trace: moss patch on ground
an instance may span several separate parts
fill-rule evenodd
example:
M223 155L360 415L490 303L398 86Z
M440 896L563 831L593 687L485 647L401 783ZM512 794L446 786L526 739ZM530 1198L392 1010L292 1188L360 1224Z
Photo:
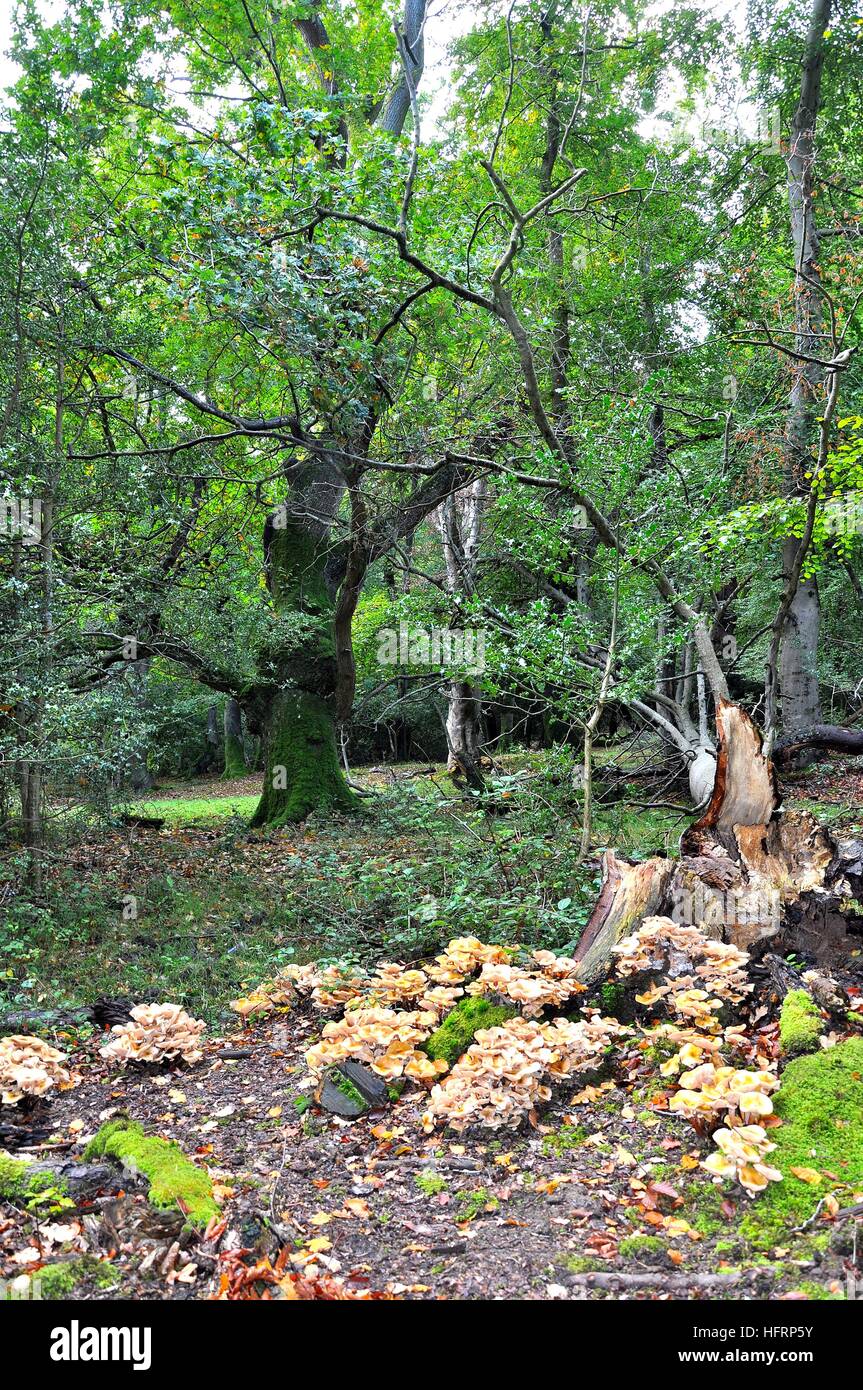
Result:
M85 1151L85 1159L108 1156L145 1175L150 1183L148 1197L154 1206L162 1208L177 1208L183 1212L191 1226L202 1229L220 1212L213 1196L212 1182L208 1174L190 1161L177 1144L149 1135L136 1123L124 1118L108 1121L94 1137Z
M83 1256L70 1260L60 1261L44 1266L32 1276L32 1285L38 1285L40 1297L47 1300L62 1300L70 1298L77 1286L85 1282L92 1283L97 1289L108 1289L116 1287L120 1278L118 1271L111 1265L92 1256Z
M443 1059L450 1067L466 1052L478 1030L499 1026L516 1015L517 1010L508 1006L496 1005L482 998L467 997L461 1000L449 1014L441 1025L430 1035L423 1048L432 1060Z
M646 1234L635 1234L621 1238L618 1247L619 1254L625 1258L633 1258L652 1263L658 1262L666 1255L667 1249L666 1243L658 1237Z
M784 1070L781 1087L775 1098L775 1111L784 1123L768 1132L776 1148L767 1160L782 1172L784 1180L771 1184L753 1203L740 1232L755 1248L766 1248L779 1242L812 1215L819 1199L838 1187L840 1204L850 1204L854 1193L863 1190L863 1039L854 1038L831 1049L798 1058ZM820 1182L808 1182L794 1174L794 1168L821 1173Z
M787 1056L796 1056L815 1051L824 1028L821 1012L809 994L804 990L792 990L786 995L781 1007L780 1020L780 1042L783 1053Z
M554 1133L544 1136L542 1145L543 1151L546 1155L564 1156L568 1152L583 1145L588 1137L588 1132L583 1126L569 1125L561 1125L560 1129Z
M558 1257L558 1263L572 1274L581 1274L606 1271L608 1267L607 1262L595 1257L589 1257L569 1254Z

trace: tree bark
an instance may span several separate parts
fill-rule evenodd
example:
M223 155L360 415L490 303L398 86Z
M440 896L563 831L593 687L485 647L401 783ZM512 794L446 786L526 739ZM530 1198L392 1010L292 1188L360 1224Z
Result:
M838 846L808 813L782 812L772 763L763 753L761 735L744 709L728 701L719 701L717 720L719 748L714 793L703 816L682 835L678 861L655 858L636 865L626 864L609 851L605 854L603 890L575 953L583 983L593 986L609 972L613 947L651 916L664 915L684 925L693 925L744 950L796 950L814 958L818 964L832 966L848 956L858 939L856 913L845 914L847 898L863 894L863 845Z
M469 599L473 592L485 510L488 498L488 482L481 477L459 492L451 495L438 507L437 518L445 562L448 591L458 605ZM461 775L474 787L481 790L484 784L480 770L482 704L480 696L472 684L463 678L449 681L446 727L448 747L448 772L452 775Z
M821 104L821 88L824 57L824 31L829 27L832 0L814 0L804 55L800 99L792 121L787 165L790 226L795 258L795 351L803 357L823 357L819 341L823 318L820 287L819 240L813 204L816 125ZM815 576L800 579L785 623L778 671L783 730L790 735L821 721L817 667L821 605ZM795 362L795 374L789 401L785 454L785 487L791 496L805 487L804 475L811 467L811 448L819 391L823 384L824 370L815 362ZM782 549L782 566L785 579L792 573L797 547L796 538L789 536Z
M314 522L316 509L308 492L295 515L284 508L268 526L266 541L268 580L278 620L275 633L259 659L259 683L249 702L254 704L264 746L264 789L251 824L275 826L300 821L313 811L350 810L357 803L345 780L338 757L335 728L336 661L334 632L335 590L327 571L330 552L326 520Z
M628 863L610 850L603 855L603 883L597 903L572 957L579 963L579 978L587 987L595 984L609 973L612 962L612 948L625 937L638 929L645 917L658 914L673 867L671 861L657 857L635 864Z
M240 703L230 695L225 702L223 722L224 726L224 774L225 779L243 777L247 772L242 733L242 713Z
M461 775L472 785L482 788L483 783L479 768L481 752L481 701L470 683L462 681L451 681L449 687L446 732L448 748L447 772L451 775Z

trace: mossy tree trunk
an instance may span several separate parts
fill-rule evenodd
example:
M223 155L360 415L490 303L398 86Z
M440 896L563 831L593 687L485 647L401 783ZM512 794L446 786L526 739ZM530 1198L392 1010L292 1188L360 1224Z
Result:
M238 701L230 696L226 699L224 711L224 777L228 779L245 776L247 769L245 759L242 734L242 712Z
M349 810L356 804L338 761L335 732L336 656L334 634L336 578L327 572L332 553L326 527L314 528L307 518L318 510L308 505L302 517L281 507L268 522L265 538L269 585L277 617L272 636L260 656L255 698L264 750L264 788L251 825L274 826L300 821L313 811Z

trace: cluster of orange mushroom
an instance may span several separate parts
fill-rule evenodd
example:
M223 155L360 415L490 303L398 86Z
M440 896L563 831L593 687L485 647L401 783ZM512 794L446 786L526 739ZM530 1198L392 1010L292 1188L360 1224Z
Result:
M655 916L617 946L617 973L624 978L654 971L658 978L635 1000L650 1007L662 1000L672 1014L683 1020L690 1032L676 1034L667 1024L651 1030L647 1036L660 1041L670 1034L681 1044L675 1054L659 1068L665 1077L677 1079L677 1089L668 1103L671 1112L689 1119L700 1129L711 1128L718 1150L701 1164L718 1181L733 1176L751 1196L780 1178L781 1174L763 1160L773 1148L760 1121L773 1114L771 1095L781 1084L772 1063L753 1069L724 1065L721 1049L724 1045L734 1049L741 1045L742 1026L722 1028L716 1013L725 1006L742 1003L752 987L746 976L747 954L728 944L707 937L698 926L686 926Z
M485 963L478 979L465 987L469 995L498 994L519 1005L525 1018L538 1018L546 1007L560 1007L585 987L576 978L577 966L574 960L565 956L557 957L549 951L534 951L533 956L539 969L529 970L505 963Z
M193 1018L178 1004L140 1004L131 1009L130 1022L112 1027L112 1038L100 1049L102 1056L110 1060L153 1064L180 1059L192 1063L199 1061L203 1055L200 1044L206 1025L201 1021Z
M514 1128L552 1094L550 1081L567 1079L575 1072L594 1065L610 1043L629 1031L616 1021L594 1015L575 1022L560 1018L544 1025L526 1018L515 1018L497 1027L477 1031L474 1041L446 1079L432 1088L422 1127L429 1133L438 1125L448 1124L458 1132L474 1124L494 1129L504 1126Z
M393 1080L404 1075L419 1081L432 1081L448 1068L445 1062L432 1060L419 1050L419 1045L424 1042L438 1021L435 1011L402 1011L378 1007L371 1007L347 1011L342 1019L329 1022L324 1027L322 1040L306 1052L306 1063L314 1074L350 1059L363 1062L385 1080Z
M30 1035L8 1035L0 1039L0 1105L16 1105L26 1097L40 1097L53 1088L66 1089L76 1084L78 1078L64 1065L68 1060L65 1055L40 1038Z
M666 917L646 918L639 930L614 947L617 976L627 979L647 972L662 975L665 979L651 981L645 990L635 996L638 1003L650 1007L662 1002L677 1016L691 1025L716 1035L722 1030L716 1014L725 1006L740 1003L752 989L745 970L750 956L732 945L707 937L699 927L681 925Z

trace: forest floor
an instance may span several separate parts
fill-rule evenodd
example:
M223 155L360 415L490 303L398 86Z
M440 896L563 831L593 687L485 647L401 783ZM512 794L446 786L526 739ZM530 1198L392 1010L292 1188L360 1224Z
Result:
M202 1064L151 1074L111 1067L97 1055L98 1036L73 1057L84 1080L51 1102L52 1139L66 1159L80 1154L88 1138L112 1115L125 1112L152 1132L175 1141L211 1175L224 1215L207 1237L181 1231L182 1219L155 1222L141 1182L131 1176L121 1196L100 1197L68 1212L40 1216L0 1204L0 1276L10 1279L42 1266L69 1263L78 1280L75 1297L139 1299L296 1296L290 1275L303 1277L320 1295L451 1298L844 1298L848 1230L839 1223L772 1237L763 1249L753 1242L750 1221L760 1199L720 1192L698 1165L707 1148L687 1123L670 1114L661 1091L645 1097L649 1068L557 1097L532 1128L491 1138L425 1136L419 1123L425 1095L419 1090L351 1122L309 1105L304 1051L320 1033L321 1015L302 1011L271 1017L230 1041L251 1054L235 1061L217 1056L225 1042L211 1041ZM97 1257L87 1273L81 1256Z
M305 1004L240 1029L226 1002L289 962L348 953L367 964L382 958L417 962L460 933L568 950L577 939L597 890L597 860L577 866L577 816L555 797L561 779L536 780L527 765L513 765L497 786L498 797L516 802L511 812L490 816L453 799L439 778L405 770L366 776L385 790L379 804L355 821L252 836L233 812L215 822L194 810L160 828L85 834L56 866L59 895L50 920L20 923L21 958L0 1019L3 1031L38 1031L71 1055L82 1082L33 1114L63 1158L77 1158L103 1121L120 1112L177 1144L211 1175L224 1215L204 1236L153 1212L140 1179L130 1177L124 1192L50 1214L0 1202L0 1281L66 1264L79 1298L177 1298L342 1297L588 1299L842 1298L845 1294L848 1230L828 1222L753 1238L757 1201L716 1187L699 1165L707 1145L675 1115L637 1052L602 1083L557 1094L532 1127L493 1136L427 1136L420 1125L424 1092L410 1089L381 1110L347 1122L312 1102L304 1056L326 1018ZM101 994L176 999L211 1025L203 1062L154 1074L108 1064L98 1053L103 1037L75 1018L74 1009ZM848 829L859 824L863 777L855 766L834 760L809 771L792 792ZM608 841L644 853L673 841L680 829L674 811L636 813L614 802L604 813ZM251 795L247 783L172 787L170 800L187 805ZM776 1049L776 1019L769 1009L757 1024L765 1049ZM38 1013L59 1001L70 1009L68 1020L39 1026ZM117 905L132 894L141 914L123 923ZM11 1012L28 1002L35 1018L25 1026ZM248 1052L234 1061L218 1055L227 1046Z

